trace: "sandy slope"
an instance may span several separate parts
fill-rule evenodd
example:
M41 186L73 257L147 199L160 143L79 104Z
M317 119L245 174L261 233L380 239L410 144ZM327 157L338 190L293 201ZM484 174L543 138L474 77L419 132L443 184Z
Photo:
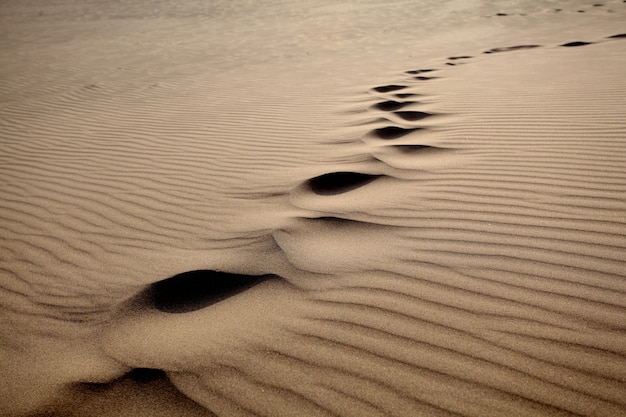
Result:
M349 2L322 1L212 2L149 0L141 2L4 2L0 7L0 179L0 298L1 302L0 401L4 415L40 414L71 416L141 415L302 416L517 415L626 415L626 298L626 81L623 77L626 51L624 2L547 1ZM191 270L218 270L235 274L276 276L220 302L201 296L202 286L184 289L150 284ZM200 281L238 279L207 272Z

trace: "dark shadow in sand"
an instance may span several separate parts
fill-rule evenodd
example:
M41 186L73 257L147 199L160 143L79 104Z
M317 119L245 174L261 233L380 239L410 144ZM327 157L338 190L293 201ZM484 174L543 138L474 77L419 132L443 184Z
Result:
M400 94L395 94L395 97L403 99L405 98L418 96L420 94L408 93L398 93Z
M435 69L420 69L416 70L411 70L405 72L408 74L412 74L414 75L436 71Z
M391 84L393 85L388 85L375 87L373 88L376 92L380 92L382 93L395 91L400 90L406 88L406 86Z
M147 294L155 309L169 313L185 313L195 311L217 303L242 292L268 279L277 278L273 275L262 275L258 276L229 273L211 270L197 270L182 273L172 277L155 283L148 287Z
M393 148L403 153L408 154L413 154L423 152L436 151L440 151L444 149L444 148L435 147L427 145L418 145L413 144L409 145L393 145Z
M390 126L382 128L374 129L374 134L381 139L390 140L396 139L404 136L415 131L420 130L420 128L403 128L395 126Z
M484 52L482 53L488 54L495 53L512 51L536 48L542 46L540 45L516 45L518 46L504 47L494 48Z
M381 175L375 175L353 172L334 172L325 174L312 178L307 181L307 185L312 192L319 195L336 195L348 192L361 187L381 177Z
M393 113L397 116L407 121L416 121L421 120L430 116L432 116L432 114L424 112L416 111L400 111Z
M575 42L571 42L560 45L560 46L565 47L575 47L588 45L592 44L590 42L578 41L573 41Z
M375 104L374 107L379 110L384 111L393 111L398 110L410 104L416 103L414 102L400 102L389 100L390 101L386 101Z
M144 384L153 382L166 377L166 375L164 371L158 369L148 368L136 368L132 370L126 376L135 382Z

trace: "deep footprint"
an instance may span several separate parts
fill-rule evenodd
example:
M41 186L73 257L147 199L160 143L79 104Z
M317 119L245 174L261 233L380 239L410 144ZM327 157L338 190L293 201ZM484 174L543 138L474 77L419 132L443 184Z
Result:
M382 176L376 175L352 172L336 172L324 174L307 180L307 187L315 194L328 196L329 195L336 195L348 192L364 186Z
M403 119L407 121L416 121L421 120L428 117L432 115L432 114L424 112L416 111L399 111L394 113L394 114Z
M399 138L404 136L415 131L420 130L420 128L404 128L393 126L389 126L383 128L375 129L374 134L381 139L387 140L391 140Z
M149 286L146 292L152 305L160 311L171 313L185 313L195 311L217 303L242 292L268 279L277 278L272 275L263 275L259 276L236 274L210 270L197 270L182 273L172 277L155 283Z
M406 86L391 84L393 85L389 85L374 87L373 89L377 92L385 93L400 90L406 88Z
M565 47L572 47L583 46L593 44L589 42L579 41L573 41L575 42L571 42L560 45L560 46Z
M391 101L386 101L375 104L374 107L379 110L384 111L389 111L387 112L398 110L410 104L414 104L416 102L400 102L389 100Z

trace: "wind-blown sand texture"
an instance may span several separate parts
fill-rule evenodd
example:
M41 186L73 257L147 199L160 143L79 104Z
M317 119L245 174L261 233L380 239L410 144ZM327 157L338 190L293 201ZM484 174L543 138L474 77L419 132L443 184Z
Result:
M621 416L626 412L626 1L545 1L230 1L166 0L80 1L6 0L0 6L0 306L0 414L8 416Z

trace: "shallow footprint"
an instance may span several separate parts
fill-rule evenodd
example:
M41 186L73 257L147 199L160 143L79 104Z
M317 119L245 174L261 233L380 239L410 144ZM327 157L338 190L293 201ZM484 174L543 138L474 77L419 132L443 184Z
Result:
M453 149L417 144L408 144L406 145L397 145L381 147L373 152L375 158L391 167L406 170L434 171L435 170L454 166L466 160L467 155L464 155Z
M425 73L436 71L435 69L419 69L417 70L412 70L406 71L407 74L411 74L415 75Z
M418 96L420 94L410 93L398 93L400 94L395 94L395 97L403 99L405 98Z
M431 146L427 145L422 145L411 144L407 145L393 145L391 148L407 154L414 154L419 153L425 151L440 150L441 148Z
M530 49L536 48L542 46L540 45L516 45L518 46L505 47L493 48L482 53L486 54L513 51L519 50Z

